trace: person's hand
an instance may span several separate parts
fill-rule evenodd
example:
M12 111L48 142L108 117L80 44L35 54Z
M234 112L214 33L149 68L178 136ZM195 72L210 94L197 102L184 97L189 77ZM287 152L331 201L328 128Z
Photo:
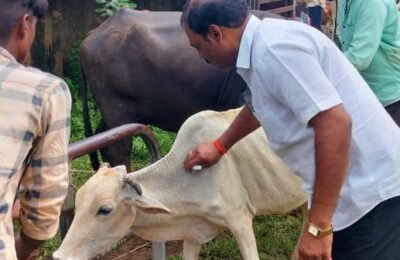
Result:
M299 251L299 256L298 260L331 260L332 248L333 234L323 237L318 238L313 236L307 232L304 232L301 237Z
M222 155L221 154L214 146L212 143L205 143L197 146L194 150L190 151L186 157L184 164L184 169L188 172L192 171L194 165L199 165L203 168L206 168L211 166L217 162L218 162Z
M15 239L15 246L17 254L17 258L20 260L33 260L40 256L40 247L43 242L44 241L33 239L27 236L21 230L16 234Z

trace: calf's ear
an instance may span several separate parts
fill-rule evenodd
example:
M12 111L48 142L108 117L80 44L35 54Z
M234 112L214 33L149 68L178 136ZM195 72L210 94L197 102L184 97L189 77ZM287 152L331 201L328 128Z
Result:
M173 214L170 209L169 209L164 205L160 202L144 195L140 184L130 178L125 178L124 183L122 187L122 194L124 202L130 203L135 206L139 209L149 214L156 214L160 213Z
M148 198L142 195L143 196L140 196L134 200L134 205L138 207L141 210L149 214L156 214L161 213L172 214L171 210L158 201L154 199L150 198Z

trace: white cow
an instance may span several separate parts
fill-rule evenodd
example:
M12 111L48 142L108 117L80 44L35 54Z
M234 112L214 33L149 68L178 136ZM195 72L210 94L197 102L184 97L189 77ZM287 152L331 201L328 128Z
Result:
M125 167L121 166L113 168L103 167L77 191L75 215L72 225L60 248L52 255L56 259L88 259L109 249L130 230L142 238L153 241L184 240L183 259L197 259L202 245L216 237L221 231L229 229L237 240L243 258L247 260L259 259L252 224L254 216L277 213L285 213L305 203L306 197L301 188L301 182L299 178L291 174L284 164L268 147L264 132L260 129L240 141L215 165L199 172L188 173L183 170L183 162L188 152L201 142L210 142L223 132L237 114L238 109L220 113L207 111L196 114L187 120L181 128L170 151L163 159L139 171L127 174Z

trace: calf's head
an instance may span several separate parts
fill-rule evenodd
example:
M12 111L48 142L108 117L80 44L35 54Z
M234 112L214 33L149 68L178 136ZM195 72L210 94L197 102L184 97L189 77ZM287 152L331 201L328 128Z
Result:
M80 260L89 259L108 250L129 232L129 229L135 221L137 210L142 210L149 213L171 213L168 209L156 200L147 197L143 194L141 186L137 183L128 175L124 166L118 166L113 169L103 165L96 174L87 181L78 191L76 195L75 210L75 216L71 226L65 238L60 247L53 255L53 259Z

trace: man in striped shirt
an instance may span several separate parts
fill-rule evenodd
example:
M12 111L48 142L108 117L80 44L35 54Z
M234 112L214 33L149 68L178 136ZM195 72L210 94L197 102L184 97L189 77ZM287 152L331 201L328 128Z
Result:
M58 228L61 206L67 192L68 182L68 161L67 150L69 139L71 97L67 86L61 79L33 68L21 65L28 54L34 38L37 19L43 17L48 5L47 0L0 0L0 177L0 259L28 259L35 250L39 248L42 242L54 236ZM12 207L20 184L25 188L21 198L21 209L19 214L22 227L14 240L12 217Z

